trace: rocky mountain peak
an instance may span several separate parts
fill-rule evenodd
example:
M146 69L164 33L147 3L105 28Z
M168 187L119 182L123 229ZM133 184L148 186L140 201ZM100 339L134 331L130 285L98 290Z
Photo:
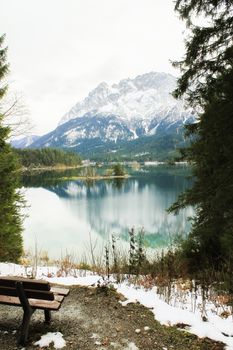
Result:
M175 89L176 83L176 78L169 74L156 72L151 72L145 74L139 75L133 79L129 78L122 80L118 83L110 86L105 82L100 83L96 88L92 90L84 100L77 103L61 120L59 124L60 125L72 119L83 116L87 113L101 113L104 115L109 114L113 114L127 120L134 118L152 119L157 112L166 109L167 107L172 108L174 107L183 108L180 101L177 101L172 97L171 92Z
M163 147L172 151L176 148L178 144L183 142L183 125L187 123L193 123L194 117L191 112L184 109L183 102L174 99L171 93L176 88L176 78L169 74L154 72L139 75L133 79L129 78L122 80L118 83L112 85L102 82L86 96L86 98L76 104L62 119L57 128L48 134L43 136L32 144L32 147L59 147L68 148L89 156L90 155L103 153L110 154L112 152L127 153L131 150L131 154L135 153L136 160L138 154L149 154L157 147L164 152Z

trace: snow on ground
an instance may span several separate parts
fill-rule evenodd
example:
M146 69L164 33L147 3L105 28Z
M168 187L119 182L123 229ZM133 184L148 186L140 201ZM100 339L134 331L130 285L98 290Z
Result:
M192 312L172 306L161 300L156 292L156 286L150 290L146 290L142 288L137 289L133 286L125 283L118 286L117 291L122 294L127 298L127 302L122 302L123 306L130 302L138 302L147 307L154 313L155 317L161 324L168 325L175 325L179 323L187 324L189 327L185 329L199 337L208 337L213 340L220 341L226 344L228 350L233 349L233 339L232 320L230 317L227 319L223 319L211 313L212 312L207 310L208 322L203 322L201 316L201 312L192 313ZM229 334L229 337L223 334Z
M60 349L66 346L66 343L64 339L63 340L63 336L60 332L56 332L54 333L50 332L42 336L40 340L34 343L34 345L36 345L42 348L44 347L48 347L52 342L53 344L55 349Z
M122 350L138 350L138 347L132 342L130 342L127 347Z
M95 285L101 277L98 275L96 275L89 271L79 270L76 275L78 277L70 276L62 277L57 277L58 271L59 271L58 267L51 266L47 267L37 267L35 276L36 280L41 278L48 281L52 283L64 285L77 285L88 286ZM33 268L15 264L11 263L7 264L3 263L0 263L0 276L8 275L15 276L28 277L33 275Z
M142 287L138 287L126 282L114 285L118 292L125 296L127 300L120 303L124 304L138 302L146 307L151 309L155 317L161 324L168 325L185 324L189 326L184 329L200 337L208 337L216 341L221 341L227 345L226 350L233 350L233 327L232 317L224 318L219 317L216 312L216 306L209 301L206 306L206 312L207 322L202 321L202 311L200 307L195 308L195 312L191 312L192 308L192 298L191 293L186 293L185 301L181 303L176 300L172 300L172 305L167 304L158 294L156 287L148 290ZM75 285L90 286L95 285L99 281L104 279L101 276L94 274L89 271L75 271L75 276L57 277L58 267L37 267L36 279L42 278L50 282L65 285ZM32 272L31 268L26 268L22 266L14 264L8 264L0 263L0 276L8 275L15 276L29 276ZM56 333L56 336L47 334L39 342L43 344L48 341L56 343L57 349L64 341L61 334ZM136 349L133 343L128 349ZM197 299L196 301L197 305L201 302Z

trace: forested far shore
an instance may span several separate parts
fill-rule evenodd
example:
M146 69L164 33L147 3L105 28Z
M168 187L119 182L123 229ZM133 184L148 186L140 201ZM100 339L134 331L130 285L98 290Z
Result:
M60 149L46 148L42 148L40 149L14 149L18 157L20 163L22 167L31 168L55 167L63 167L61 166L70 167L79 166L82 162L81 157L77 153L66 151Z

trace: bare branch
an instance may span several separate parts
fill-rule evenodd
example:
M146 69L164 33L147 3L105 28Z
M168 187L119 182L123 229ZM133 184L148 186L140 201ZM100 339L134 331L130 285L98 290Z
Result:
M2 102L0 106L0 113L3 117L4 125L9 127L11 131L10 136L12 138L23 136L30 135L34 126L33 126L29 117L29 110L26 108L22 95L17 92L13 91L8 91Z

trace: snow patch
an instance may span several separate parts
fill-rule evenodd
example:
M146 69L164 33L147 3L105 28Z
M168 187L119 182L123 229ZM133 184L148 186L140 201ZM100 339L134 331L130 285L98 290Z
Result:
M139 350L137 346L132 342L131 342L127 345L128 346L123 349L124 350Z
M58 332L53 333L51 332L48 333L42 336L40 340L34 343L34 345L41 347L39 348L47 347L52 343L54 344L54 348L56 349L60 349L66 346L66 343L63 337L62 333Z
M222 319L218 316L212 313L211 308L207 312L207 317L209 321L207 322L202 321L201 314L200 312L195 313L169 305L165 301L161 300L156 292L156 286L150 290L146 290L142 288L137 289L133 286L130 286L125 283L118 286L117 291L125 296L128 299L120 304L125 305L129 303L134 303L138 302L146 307L151 309L156 319L162 324L169 326L175 325L179 323L188 324L190 328L186 328L185 330L200 337L207 337L213 340L222 342L227 345L226 349L233 350L232 321L230 317L227 319Z

